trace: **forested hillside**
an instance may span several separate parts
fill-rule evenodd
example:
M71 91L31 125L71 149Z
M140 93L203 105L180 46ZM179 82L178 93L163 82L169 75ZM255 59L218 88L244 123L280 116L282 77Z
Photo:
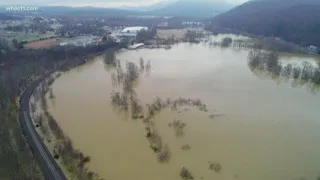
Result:
M275 0L253 0L255 1L250 1L227 12L216 16L213 20L213 26L233 29L257 35L272 37L278 37L288 41L303 45L315 45L320 47L320 1L316 0L283 0L279 1Z
M202 0L181 0L170 4L165 7L148 12L146 12L151 14L158 15L168 15L172 16L189 17L211 17L219 13L224 12L230 9L235 6L223 2L219 2Z

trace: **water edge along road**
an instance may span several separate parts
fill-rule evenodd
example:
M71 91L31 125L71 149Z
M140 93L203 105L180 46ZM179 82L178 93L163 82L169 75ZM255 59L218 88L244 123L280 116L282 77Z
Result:
M46 180L67 180L67 179L63 172L55 160L37 132L31 118L29 110L29 104L30 98L34 90L37 86L54 72L54 69L41 76L36 80L30 84L21 96L20 100L19 121L23 131L23 133L28 143L30 148L40 167Z

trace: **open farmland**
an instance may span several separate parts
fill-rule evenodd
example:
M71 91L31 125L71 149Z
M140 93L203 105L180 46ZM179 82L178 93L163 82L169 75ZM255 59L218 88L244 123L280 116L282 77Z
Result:
M10 40L16 39L20 42L26 41L27 42L38 41L36 40L51 38L56 36L54 32L48 32L44 34L35 33L15 32L1 30L0 32L0 36L6 38Z
M58 45L61 40L57 38L51 38L53 39L49 39L37 41L28 43L24 45L24 48L27 49L40 49L47 48Z
M161 39L168 39L174 37L174 39L178 39L178 40L183 38L187 30L185 29L172 29L168 30L157 30L157 37Z

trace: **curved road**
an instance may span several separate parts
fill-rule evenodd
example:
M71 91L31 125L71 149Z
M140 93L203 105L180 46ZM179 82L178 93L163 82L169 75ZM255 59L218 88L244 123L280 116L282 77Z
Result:
M34 90L38 85L40 83L55 71L53 70L43 75L38 79L30 84L22 95L20 99L20 104L19 119L23 132L32 151L34 156L38 162L41 169L44 175L46 180L67 180L67 179L63 172L53 157L48 149L45 145L42 139L38 134L32 121L29 110L29 101L32 94Z

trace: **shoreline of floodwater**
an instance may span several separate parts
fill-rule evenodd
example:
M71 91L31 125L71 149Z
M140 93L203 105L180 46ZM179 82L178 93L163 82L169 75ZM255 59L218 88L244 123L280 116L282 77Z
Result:
M148 132L146 133L152 135L152 133L153 129L145 130ZM180 128L179 130L180 127L180 125L178 122L177 124L178 129L180 132ZM126 49L124 49L124 51L129 51ZM158 147L154 146L155 149L158 149L156 148ZM99 57L99 55L98 55L94 57ZM90 62L88 61L84 63ZM69 68L69 70L71 69L73 68ZM158 154L161 155L162 157L162 154ZM165 150L166 148L163 149ZM75 65L74 67L76 67ZM144 49L144 48L143 47L143 49ZM186 148L187 148L187 147L186 146ZM165 152L165 151L164 151L164 152Z
M52 71L48 77L37 85L29 101L31 111L31 117L37 132L43 139L44 142L51 154L62 169L69 178L80 177L86 176L90 179L101 179L98 174L90 171L86 168L86 164L90 161L90 156L85 156L78 150L73 147L71 139L62 131L59 125L53 117L48 111L47 106L47 94L50 93L50 98L54 98L52 94L52 89L49 87L52 85L56 78L60 77L62 72L64 73L72 69L83 65L91 61L94 61L96 57L101 56L105 51L90 55L79 61L71 65L67 66L61 66ZM57 152L64 153L69 153L69 159L67 161L68 157L64 157L64 163L61 159L61 155L64 155ZM37 108L38 107L37 111L42 112L36 116L34 108ZM39 96L37 101L35 101L35 96ZM70 165L65 162L70 160ZM37 105L35 104L40 103Z

